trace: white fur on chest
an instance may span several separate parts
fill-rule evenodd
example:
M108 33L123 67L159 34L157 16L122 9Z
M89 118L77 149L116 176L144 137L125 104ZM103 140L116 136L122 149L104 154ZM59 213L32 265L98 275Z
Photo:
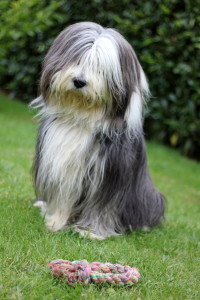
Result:
M54 122L53 126L51 126L46 134L43 148L42 152L44 159L44 163L43 165L44 171L48 173L54 182L61 183L63 180L69 183L68 189L74 183L73 177L77 177L77 172L80 173L78 177L81 177L83 170L86 157L86 152L91 140L91 134L85 128L77 127L73 127L66 123L61 123L57 122Z
M95 133L98 129L97 122L92 122L91 117L89 120L85 117L78 121L74 116L67 116L69 117L56 118L50 122L47 122L44 126L41 137L43 140L40 163L38 173L38 181L45 192L45 200L47 203L47 213L45 218L48 227L56 231L58 227L62 227L67 218L69 218L73 205L79 200L83 191L83 181L86 176L89 178L90 169L95 165L98 159L99 145L97 141L95 141ZM102 170L95 166L94 175L91 181L91 187L97 186L101 176ZM56 215L59 216L57 221ZM90 192L92 194L92 188Z
M65 181L66 188L70 193L73 188L74 193L75 186L80 186L80 181L82 181L85 171L85 166L87 154L92 142L92 135L89 129L82 126L72 126L70 123L56 120L51 125L46 133L42 153L41 172L45 178L46 173L52 181L57 184L63 184Z

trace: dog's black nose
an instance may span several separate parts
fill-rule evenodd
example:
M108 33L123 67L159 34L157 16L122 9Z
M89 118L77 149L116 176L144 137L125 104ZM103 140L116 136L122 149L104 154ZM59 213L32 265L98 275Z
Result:
M82 78L78 77L74 77L76 78L73 78L73 82L75 87L79 89L80 88L84 88L82 87L86 86L86 81Z

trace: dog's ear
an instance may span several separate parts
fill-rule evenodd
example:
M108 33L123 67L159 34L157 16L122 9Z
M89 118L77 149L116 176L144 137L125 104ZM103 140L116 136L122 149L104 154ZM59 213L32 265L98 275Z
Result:
M130 102L133 92L136 92L138 89L140 81L140 71L141 67L134 51L131 46L121 35L116 32L112 32L114 35L117 42L118 54L121 70L121 74L123 89L120 91L116 85L116 90L113 94L114 102L113 100L114 109L117 117L124 117L125 112Z
M140 81L140 76L141 76L140 72L141 68L138 60L134 51L128 42L124 40L123 43L120 43L119 50L119 55L121 67L123 82L125 93L124 97L126 101L130 101L132 93L137 91L136 90L138 89Z
M112 35L114 36L117 43L118 53L119 60L121 68L121 77L123 81L123 88L122 92L118 91L116 86L116 92L113 96L115 101L113 101L114 109L116 116L120 118L127 119L127 115L130 111L129 121L127 122L132 122L135 117L139 115L142 116L142 109L145 102L145 98L149 96L149 92L147 80L143 70L141 66L134 50L130 44L116 31L111 31Z
M120 42L119 47L119 56L121 67L123 81L125 92L126 90L125 97L128 102L128 105L132 97L133 93L140 93L142 97L149 93L148 84L143 70L138 59L134 50L130 44L122 37L122 42Z
M74 53L76 51L71 51L71 55L72 57L70 62L69 55L69 50L71 46L72 48L73 43L71 37L72 33L73 35L73 30L70 35L70 32L71 26L69 26L60 33L55 39L49 49L44 59L42 67L42 72L40 80L40 91L44 99L44 102L48 98L50 91L51 82L53 77L58 71L62 70L64 66L67 67L76 56Z
M148 88L148 84L144 72L140 65L140 74L139 76L138 85L134 87L130 96L124 118L126 121L129 132L134 132L136 133L142 131L144 110L146 100L150 95L149 89Z

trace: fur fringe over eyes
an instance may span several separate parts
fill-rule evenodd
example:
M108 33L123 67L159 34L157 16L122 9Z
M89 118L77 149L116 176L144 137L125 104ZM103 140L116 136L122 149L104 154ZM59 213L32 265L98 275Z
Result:
M136 230L145 226L151 227L159 223L164 215L164 198L155 188L152 182L147 168L146 153L142 128L145 99L149 94L146 78L134 51L130 45L117 31L89 22L82 22L70 26L60 33L53 43L45 58L40 83L41 96L32 102L32 106L41 108L40 112L41 118L33 170L36 193L40 201L36 202L36 206L40 206L45 218L46 225L54 231L71 226L82 234L86 234L100 239L119 234L131 229Z

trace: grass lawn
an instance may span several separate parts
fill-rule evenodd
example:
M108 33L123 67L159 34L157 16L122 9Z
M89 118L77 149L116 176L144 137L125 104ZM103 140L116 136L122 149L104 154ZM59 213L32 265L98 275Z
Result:
M122 236L101 241L83 239L71 232L64 232L51 233L47 231L37 208L33 207L34 199L30 170L33 157L37 126L26 106L21 103L15 102L0 96L0 246L0 299L108 299L149 299L153 300L168 299L200 299L199 286L199 261L200 253L198 247L200 233L199 214L200 184L200 164L183 157L177 152L157 144L151 143L147 144L150 170L155 184L167 199L166 223L147 233L139 232L134 232L129 235ZM50 277L47 265L50 261L58 258L73 260L86 259L90 261L96 261L126 264L138 267L142 278L136 286L122 288L109 286L98 286L91 284L85 287L79 285L74 288L68 286L61 281Z

